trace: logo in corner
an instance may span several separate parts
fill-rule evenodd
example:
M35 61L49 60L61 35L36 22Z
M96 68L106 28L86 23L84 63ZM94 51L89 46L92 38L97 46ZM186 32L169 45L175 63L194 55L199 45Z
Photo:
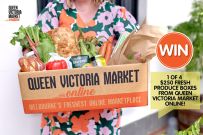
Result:
M22 11L18 9L18 6L16 5L11 5L9 6L8 7L8 21L19 21L20 20L20 16L22 13Z

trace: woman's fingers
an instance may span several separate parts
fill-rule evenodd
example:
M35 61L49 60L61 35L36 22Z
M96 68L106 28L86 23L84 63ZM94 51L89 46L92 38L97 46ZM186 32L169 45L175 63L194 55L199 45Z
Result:
M142 63L146 62L146 58L142 57L141 53L139 52L135 52L134 57L137 62Z

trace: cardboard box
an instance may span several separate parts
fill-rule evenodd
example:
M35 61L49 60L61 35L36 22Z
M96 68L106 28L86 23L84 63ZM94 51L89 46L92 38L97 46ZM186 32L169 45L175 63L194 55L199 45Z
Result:
M131 64L112 66L87 68L59 70L32 72L19 72L19 80L20 86L24 109L24 112L27 114L37 113L60 112L67 111L90 110L94 109L117 108L143 106L147 105L148 101L148 63L142 64Z

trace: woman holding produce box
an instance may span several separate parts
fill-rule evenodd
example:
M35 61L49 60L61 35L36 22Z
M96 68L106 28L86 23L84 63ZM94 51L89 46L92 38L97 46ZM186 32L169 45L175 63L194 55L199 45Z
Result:
M100 44L98 44L99 52L102 56L104 56L107 62L110 58L113 48L117 40L122 33L126 32L131 32L135 29L137 29L137 25L136 21L132 15L123 7L117 6L113 4L108 1L102 0L55 0L49 3L39 16L37 24L41 27L43 32L47 32L54 28L61 27L66 27L71 30L75 32L76 35L79 35L81 29L86 37L94 37L99 38ZM44 135L51 135L49 134L58 135L98 135L120 135L120 125L121 109L105 109L103 110L82 111L74 112L67 112L51 114L43 114L42 118L41 129L41 134ZM139 62L141 61L139 52L135 56Z

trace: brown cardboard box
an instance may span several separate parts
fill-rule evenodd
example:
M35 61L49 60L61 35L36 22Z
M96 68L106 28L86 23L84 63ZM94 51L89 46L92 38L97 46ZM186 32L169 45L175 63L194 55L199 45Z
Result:
M84 110L111 108L133 107L138 106L143 106L147 105L148 101L148 63L142 64L132 64L118 65L103 67L99 67L74 69L49 71L29 72L19 72L19 80L20 86L24 109L25 114L54 112Z

